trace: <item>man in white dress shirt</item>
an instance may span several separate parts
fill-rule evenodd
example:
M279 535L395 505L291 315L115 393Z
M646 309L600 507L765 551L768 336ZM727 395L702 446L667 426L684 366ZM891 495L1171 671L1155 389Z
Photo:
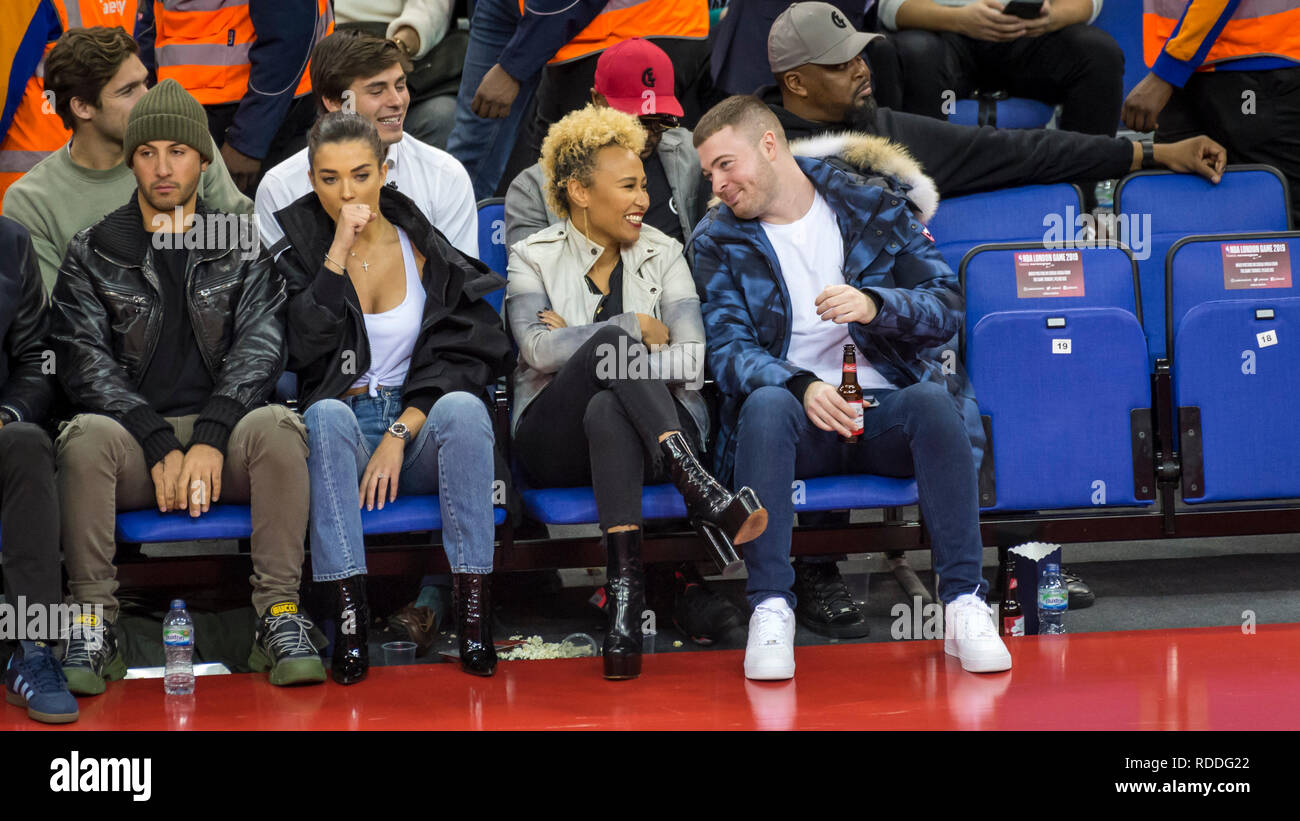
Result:
M388 184L413 200L435 227L439 229L456 248L471 256L478 257L476 204L469 175L455 157L402 132L411 97L406 85L407 60L394 42L352 31L342 31L325 38L311 53L311 75L313 91L324 110L350 109L374 122L387 149ZM284 235L273 214L311 191L306 148L267 172L257 190L255 204L262 245L272 248Z

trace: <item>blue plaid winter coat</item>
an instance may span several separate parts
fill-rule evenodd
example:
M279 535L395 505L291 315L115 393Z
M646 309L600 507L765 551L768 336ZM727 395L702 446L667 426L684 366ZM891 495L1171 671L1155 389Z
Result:
M844 242L844 273L846 282L875 296L880 307L877 317L867 325L852 323L849 335L881 374L900 388L925 381L943 382L965 423L977 468L986 442L974 394L955 352L964 315L964 302L957 278L909 208L908 187L891 177L863 177L842 163L796 156L798 164L835 213ZM741 406L750 393L764 386L783 386L801 370L785 359L790 345L792 323L790 297L774 250L757 220L738 220L725 204L716 205L697 226L693 234L694 276L700 293L707 340L707 364L722 394L715 454L717 475L728 482L732 475L736 447L735 432Z

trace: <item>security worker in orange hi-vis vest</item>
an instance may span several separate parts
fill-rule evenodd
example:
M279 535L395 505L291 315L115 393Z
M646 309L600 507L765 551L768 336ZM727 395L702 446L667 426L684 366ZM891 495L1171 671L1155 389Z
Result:
M44 96L43 73L45 55L63 32L71 28L95 26L120 26L133 35L137 19L137 0L5 0L0 11L0 56L11 57L10 82L0 89L1 96L12 87L12 77L24 75L28 79L21 95L0 102L0 201L9 186L51 152L66 144L71 135L55 112L53 102Z
M1129 93L1123 108L1124 123L1138 132L1155 131L1155 142L1173 142L1194 134L1205 134L1226 146L1228 163L1264 163L1276 167L1286 176L1290 189L1292 227L1296 226L1300 205L1300 0L1243 0L1239 3L1215 0L1144 0L1143 28L1145 61L1151 72Z
M534 59L536 69L545 64L536 93L536 116L516 144L501 183L506 188L516 175L539 160L541 143L550 126L568 113L586 105L600 54L608 47L633 37L648 39L668 54L675 69L676 87L667 91L686 104L683 125L691 126L702 112L693 109L687 91L707 69L709 20L708 0L518 0L524 19L533 14L548 21L545 26L535 26L535 42L517 47ZM516 65L524 61L513 60L512 43L500 57L499 65ZM514 69L524 76L534 65Z
M251 196L263 170L272 167L302 148L315 115L309 72L309 56L314 45L333 30L333 12L329 0L155 0L143 3L140 31L141 58L159 80L174 78L204 106L212 134L234 181L242 191Z

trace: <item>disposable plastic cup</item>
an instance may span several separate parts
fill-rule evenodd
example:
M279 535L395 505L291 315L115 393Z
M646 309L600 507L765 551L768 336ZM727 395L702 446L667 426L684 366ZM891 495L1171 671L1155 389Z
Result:
M386 642L382 646L385 659L385 665L390 666L407 665L414 664L417 646L415 642L403 641Z

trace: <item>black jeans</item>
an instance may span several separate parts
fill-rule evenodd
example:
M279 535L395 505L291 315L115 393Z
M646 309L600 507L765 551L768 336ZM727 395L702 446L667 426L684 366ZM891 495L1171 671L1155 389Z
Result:
M0 542L3 546L4 578L3 590L8 604L17 605L17 596L23 596L29 604L53 606L61 602L60 550L60 522L52 440L43 429L35 424L17 422L0 427Z
M1062 130L1115 136L1123 101L1124 53L1108 33L1087 25L1077 24L1035 38L1024 37L1007 43L981 41L955 33L907 30L889 34L899 65L884 65L888 50L873 49L873 82L898 82L902 89L881 90L877 95L882 104L898 101L903 111L947 120L946 101L970 97L976 90L1001 92L1064 106L1059 125Z
M597 364L601 345L618 345L618 337L628 335L620 327L609 325L597 332L561 367L550 384L529 404L515 434L516 452L532 483L546 487L593 486L602 532L621 525L642 525L641 494L643 483L666 479L658 439L665 432L680 430L695 451L698 447L698 430L688 411L675 400L664 381L644 379L610 379L598 377ZM642 344L629 340L629 352Z
M1182 89L1175 89L1165 109L1159 114L1156 142L1173 142L1204 133L1226 147L1229 164L1262 163L1277 167L1287 179L1290 193L1292 226L1298 224L1300 212L1300 67L1262 71L1222 71L1194 73Z

